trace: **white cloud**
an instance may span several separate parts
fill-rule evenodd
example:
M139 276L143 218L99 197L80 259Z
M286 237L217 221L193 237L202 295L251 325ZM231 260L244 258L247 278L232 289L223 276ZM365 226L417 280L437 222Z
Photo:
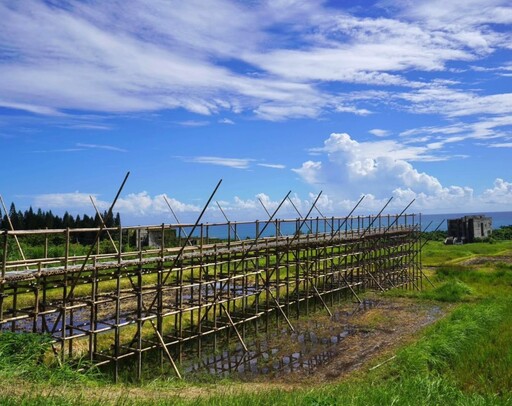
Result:
M409 212L452 212L455 206L459 211L479 211L484 210L495 211L508 209L512 200L512 182L497 178L492 186L477 196L470 187L452 186L444 187L437 183L436 179L425 174L420 174L411 167L401 167L402 174L411 174L417 178L409 180L409 187L403 178L384 174L380 177L390 182L385 190L379 190L374 193L365 193L366 189L373 189L371 182L369 188L359 182L347 183L340 179L335 183L321 186L330 191L321 195L317 203L318 210L328 217L334 215L338 216L346 214L353 209L362 194L366 194L363 202L354 214L376 213L381 210L392 195L394 199L385 212L399 212L415 199ZM202 207L161 194L153 196L144 191L121 196L118 200L113 212L119 212L125 225L153 222L175 222L164 198L168 200L173 210L177 213L181 222L194 221ZM93 197L98 208L102 211L107 210L111 203L98 198L98 194L75 193L56 193L33 196L32 206L46 210L59 210L77 214L94 212L89 195ZM258 193L252 198L244 199L236 196L231 200L223 200L219 202L230 220L235 221L266 220L268 217L259 200L263 203L267 210L272 213L276 210L284 196L275 199L264 193ZM318 195L310 192L306 198L293 193L290 198L302 216L306 215ZM300 216L289 201L285 200L276 216L281 219L294 219ZM202 221L209 222L225 222L224 218L216 205L211 205ZM317 210L312 210L310 216L315 217L320 216ZM396 175L401 173L396 169ZM422 175L428 179L421 179Z
M80 148L95 149L101 149L110 151L121 152L127 152L127 150L122 148L117 147L108 145L89 144L83 143L77 143L76 146Z
M377 137L385 137L391 134L390 133L388 130L380 129L373 129L369 131L369 133Z
M13 102L2 100L0 100L0 107L2 107L14 109L21 110L37 114L47 115L54 116L63 116L64 114L53 108L48 107L39 105L35 105L26 103Z
M188 121L183 121L176 123L179 124L180 126L187 127L200 127L209 125L210 123L209 121L201 120L186 120Z
M420 19L428 24L437 28L443 28L453 25L453 31L463 30L464 27L474 27L486 24L508 24L512 23L512 8L507 0L468 0L462 3L446 2L442 0L419 0L412 3L396 3L400 9L400 4L406 4L406 7L401 8L400 15L404 17L416 20ZM393 3L387 2L389 6Z
M402 99L409 103L408 109L414 113L429 114L440 114L449 117L460 117L469 116L477 114L484 115L507 115L512 113L512 93L502 93L486 95L480 95L474 91L466 91L449 88L443 85L434 84L411 92L396 93L392 97L398 99Z
M171 214L164 198L166 196L174 211L180 213L192 213L199 212L200 208L195 205L182 202L165 194L161 194L153 197L144 191L137 193L133 193L123 196L118 199L114 208L114 212L119 212L122 216L135 217L151 216L158 215L162 216ZM33 199L33 206L47 210L52 209L66 210L76 213L80 211L90 212L94 212L89 196L93 196L96 206L101 210L106 210L110 207L111 202L99 199L97 194L91 194L76 192L72 193L56 193L36 195Z
M509 139L511 130L507 128L512 126L512 116L504 116L490 117L480 116L476 121L469 123L459 122L445 126L438 126L422 127L403 131L400 135L409 139L409 142L430 142L440 148L446 144L460 142L468 139L485 140L500 138ZM506 143L495 143L488 146L497 145L501 145L506 146Z
M286 167L285 165L279 164L274 164L258 163L257 165L259 166L276 169L285 169Z
M509 210L510 206L510 202L512 201L512 183L504 180L498 177L494 182L493 187L485 190L481 197L482 202L487 204L496 205L502 205Z
M477 62L497 50L510 48L511 36L506 24L510 24L512 9L505 1L472 1L456 5L438 1L421 1L418 5L407 2L393 2L387 6L389 17L359 17L339 8L332 8L322 1L242 2L219 0L207 7L199 0L176 2L133 0L127 9L122 1L65 3L26 0L22 2L1 2L2 28L0 32L0 77L1 106L47 115L67 114L73 111L138 112L182 108L201 115L250 112L265 120L317 117L328 111L365 115L375 110L349 103L350 96L327 86L335 82L396 88L394 99L411 104L410 111L417 113L436 113L454 117L476 114L511 114L510 94L485 95L480 91L454 91L455 81L445 78L432 88L430 80L414 79L412 73L449 71L449 62ZM389 102L378 97L374 102Z
M253 198L245 199L235 196L232 202L228 201L223 201L222 206L225 211L230 212L233 219L242 220L266 220L268 216L265 209L271 214L280 206L282 200L275 200L265 193L258 193ZM289 199L293 202L293 206L287 198L283 203L276 217L281 219L285 218L294 219L299 217L297 210L300 212L301 216L305 216L318 196L311 192L307 198L302 198L295 194L290 195ZM327 213L332 214L337 205L328 195L322 194L318 200L316 206L321 211ZM309 216L315 217L319 215L318 212L313 210ZM215 215L213 207L209 215Z
M207 164L223 166L229 167L237 169L247 169L252 161L254 161L253 159L243 158L231 158L208 156L197 156L199 157L185 158L183 159L187 162L190 162L202 164Z
M115 209L122 213L126 213L130 215L136 215L143 216L159 214L166 214L170 215L170 211L165 201L164 197L166 197L175 212L198 212L201 210L198 206L181 202L176 199L163 194L158 195L151 197L146 191L138 193L132 193L118 199Z
M301 167L296 169L291 169L300 175L307 183L312 184L321 184L320 176L322 169L322 162L318 161L313 161L309 160L304 162Z
M57 193L43 194L35 196L33 200L33 205L38 208L51 209L76 209L82 210L86 208L90 209L92 207L89 195L95 198L98 195L76 192L71 193ZM96 204L103 209L105 208L102 201Z
M211 57L236 56L241 48L248 49L251 40L262 36L258 16L230 2L218 1L213 14L204 6L191 1L179 6L156 2L151 5L137 0L129 8L119 12L120 3L94 2L62 8L33 1L8 5L0 3L0 10L5 22L0 37L0 44L17 56L5 60L0 65L0 73L4 80L0 86L6 105L41 113L51 113L64 109L90 110L108 112L137 111L182 108L200 114L213 114L222 109L240 111L240 102L249 108L265 100L304 99L301 92L312 93L310 85L298 85L281 80L245 76L210 61ZM205 29L204 20L199 18L203 13L213 29Z
M371 114L372 112L366 109L362 108L357 108L353 106L336 106L335 111L342 113L352 113L356 115L365 116Z
M372 160L381 157L389 157L395 160L426 161L431 161L440 160L443 158L431 155L431 148L424 146L405 145L395 140L384 140L378 141L358 142L354 140L346 133L341 134L333 133L324 143L324 147L320 148L313 148L312 151L333 154L334 159L336 153L345 153L351 155L356 155L363 160L371 159Z
M509 143L498 143L490 144L487 146L494 148L512 148L512 142L507 142Z
M339 134L333 133L324 143L324 147L315 149L324 154L324 160L315 162L309 161L303 163L302 167L294 170L309 184L319 184L330 195L353 201L363 194L370 194L376 199L371 199L372 203L393 196L397 197L394 205L406 205L405 201L414 198L418 200L417 207L432 209L453 205L459 199L472 197L472 189L458 186L444 187L437 178L416 169L407 161L412 160L431 160L430 155L426 154L429 148L421 147L408 147L393 141L357 142L347 134Z

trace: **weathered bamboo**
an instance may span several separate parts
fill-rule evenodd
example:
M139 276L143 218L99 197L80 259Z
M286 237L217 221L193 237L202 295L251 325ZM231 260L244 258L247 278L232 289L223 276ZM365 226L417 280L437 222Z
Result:
M325 309L329 315L336 301L348 296L360 302L360 289L403 287L418 288L423 277L419 260L421 247L416 219L411 215L351 217L327 218L309 218L316 201L304 218L276 220L277 209L264 223L231 222L215 224L227 232L224 239L216 239L212 225L198 222L190 227L194 229L178 247L171 245L178 241L182 224L112 228L118 234L117 253L91 255L90 260L70 253L71 236L78 230L43 230L46 236L66 233L64 258L28 258L24 260L8 260L7 249L14 232L4 232L2 274L5 281L0 287L4 294L0 300L0 327L4 330L44 332L53 337L61 363L85 346L86 358L94 365L113 365L114 379L120 379L122 360L130 357L134 362L134 377L139 380L143 375L145 352L158 350L160 365L167 358L171 369L177 376L182 376L178 366L185 362L187 349L195 348L195 357L201 356L209 342L216 348L220 334L233 335L248 354L249 346L246 337L248 326L254 325L256 330L262 327L269 333L275 325L273 319L293 329L292 317L311 312L313 307ZM157 248L145 247L141 238L142 233L158 233L161 239ZM253 227L252 239L240 241L237 237L242 227ZM34 304L20 309L18 298L30 292ZM169 230L176 230L176 237L168 238ZM242 360L238 359L230 368L238 368ZM192 246L187 243L192 239L198 239ZM132 244L136 246L133 252L127 248ZM143 328L149 320L151 328ZM77 345L82 339L86 345Z

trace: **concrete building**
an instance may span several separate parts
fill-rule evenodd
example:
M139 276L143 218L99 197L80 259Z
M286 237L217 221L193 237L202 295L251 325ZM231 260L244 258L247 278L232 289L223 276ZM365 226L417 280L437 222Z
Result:
M161 248L162 244L162 231L159 229L137 229L133 237L133 244L137 249L141 249L146 247ZM176 230L172 229L165 229L164 234L165 246L168 247L173 246L176 242Z
M448 236L447 243L459 243L472 242L477 239L490 237L492 232L492 218L481 215L473 215L471 216L465 216L461 218L448 220Z

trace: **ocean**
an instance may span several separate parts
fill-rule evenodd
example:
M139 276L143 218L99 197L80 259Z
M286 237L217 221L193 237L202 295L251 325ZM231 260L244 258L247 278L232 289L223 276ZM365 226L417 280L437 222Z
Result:
M424 229L432 220L431 226L425 231L431 231L435 229L441 221L445 220L439 229L444 231L447 230L447 219L454 219L466 216L473 215L484 215L492 218L492 225L493 229L497 229L503 226L507 226L512 225L512 212L508 211L506 212L486 212L464 213L438 214L429 214L431 215L423 214L422 217L422 225Z
M280 227L277 231L274 223L270 223L265 228L266 221L260 221L257 231L254 223L242 224L232 225L230 230L226 224L217 226L210 225L203 231L211 238L230 238L231 240L253 238L265 227L261 234L262 237L269 237L274 236L278 233L285 235L294 235L296 228L296 221L280 223ZM439 214L422 214L421 221L423 231L432 231L442 223L438 230L447 231L447 220L458 218L469 215L483 215L491 217L493 221L493 229L497 229L503 226L512 225L512 212L480 212L476 213L461 213ZM331 232L330 224L320 221L318 232ZM315 228L315 221L307 225L303 225L301 231L306 234L310 232L309 227ZM368 217L358 226L364 229L368 224ZM350 230L351 226L350 222L346 225L343 224L342 230L346 229ZM194 233L194 238L198 238L200 234L198 228ZM187 234L191 232L191 228L185 226L184 230ZM357 221L353 221L352 228L357 229ZM404 217L398 221L398 224L404 224ZM386 227L386 221L383 217L382 227ZM336 230L341 223L336 223L334 227ZM410 225L411 219L409 214L407 221ZM419 217L415 214L415 223ZM379 226L378 221L372 226ZM427 227L431 221L431 225L427 228Z

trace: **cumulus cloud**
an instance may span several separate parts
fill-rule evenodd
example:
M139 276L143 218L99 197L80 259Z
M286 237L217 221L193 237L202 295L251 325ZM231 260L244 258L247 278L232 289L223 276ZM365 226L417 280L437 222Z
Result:
M480 194L475 194L472 188L456 185L444 187L433 177L415 171L420 176L405 183L404 178L387 176L387 180L394 179L394 183L387 184L385 189L369 193L365 182L344 183L342 178L336 184L322 185L325 191L317 201L316 209L311 211L310 217L333 216L349 214L364 193L364 198L354 215L376 213L382 209L392 195L393 199L385 212L398 213L414 199L415 201L410 211L448 213L454 210L470 212L484 210L493 211L508 210L512 199L512 182L499 178L495 180L493 185ZM165 197L182 222L194 221L201 210L199 206L162 194L152 196L144 191L137 193L130 193L119 198L114 210L120 213L124 224L176 222L164 199ZM271 196L265 193L259 193L250 198L243 198L235 196L230 200L218 201L221 208L231 221L239 221L264 220L268 218L266 211L273 213L281 203L284 196ZM75 214L84 212L94 213L88 193L73 192L35 195L31 205L47 210L68 211ZM286 219L295 219L308 213L317 197L318 193L310 193L306 196L300 196L294 192L281 206L275 218ZM217 205L212 205L207 209L203 222L224 222L225 218ZM109 209L110 203L92 194L98 208L103 211ZM430 190L421 178L423 174L433 186Z
M96 194L91 194L76 192L72 193L55 193L43 194L35 196L33 200L33 204L35 207L39 207L47 209L65 209L70 208L79 209L92 208L89 196L96 197ZM103 202L98 202L97 205L103 209Z
M500 178L497 178L494 183L493 187L485 190L481 197L482 201L487 204L495 204L504 205L504 207L510 208L510 202L512 202L512 183L504 180Z
M302 177L305 182L312 184L320 184L330 195L354 201L362 194L371 194L372 198L365 201L366 205L392 196L396 198L394 204L398 207L413 199L417 199L417 206L423 208L434 209L454 207L455 203L459 201L471 201L473 196L473 189L466 187L454 186L444 187L437 178L415 168L408 160L430 160L428 148L410 147L391 141L358 142L345 133L341 134L333 133L324 143L323 147L314 150L323 154L325 160L316 162L310 161L304 162L300 168L294 170Z
M292 169L295 172L301 176L307 183L312 184L320 184L321 180L322 162L318 161L313 161L309 160L304 162L300 168Z
M144 191L137 193L133 193L120 197L117 201L114 211L118 212L129 217L139 217L159 215L170 215L170 211L165 201L164 197L166 197L175 212L188 213L200 212L200 208L195 205L182 202L165 194L161 194L153 196ZM81 211L90 212L94 210L90 200L90 196L92 196L97 207L101 210L107 210L112 203L99 198L97 194L91 194L76 192L72 193L56 193L36 195L33 199L33 206L40 207L46 210L50 209L67 210L75 213Z

